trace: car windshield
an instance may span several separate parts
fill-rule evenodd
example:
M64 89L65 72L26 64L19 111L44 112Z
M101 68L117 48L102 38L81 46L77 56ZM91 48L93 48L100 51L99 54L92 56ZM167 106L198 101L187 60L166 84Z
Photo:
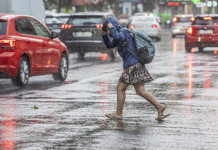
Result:
M102 24L102 16L71 16L69 19L68 24L77 25L89 25Z
M202 18L204 17L200 18L196 18L196 20L191 24L194 25L218 25L218 18L208 17Z
M134 16L156 16L152 13L135 13Z
M191 22L191 17L184 16L186 17L173 17L178 19L177 20L176 22Z
M60 23L64 23L58 19L54 17L50 18L52 17L46 17L46 20L47 24Z
M0 35L6 35L7 22L3 21L0 21Z
M133 18L133 22L153 22L155 18L151 17L136 17L138 18Z
M69 17L67 16L63 16L59 17L55 17L57 18L64 23L66 23L68 21Z

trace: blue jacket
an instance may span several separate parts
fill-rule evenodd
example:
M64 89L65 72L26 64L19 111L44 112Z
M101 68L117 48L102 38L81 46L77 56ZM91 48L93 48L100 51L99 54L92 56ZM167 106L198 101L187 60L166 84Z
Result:
M110 23L114 26L110 28L110 36L113 37L113 40L110 40L109 36L107 34L102 36L105 44L107 48L112 48L117 47L118 49L118 51L123 60L123 67L124 69L129 66L138 62L140 61L133 55L124 47L118 42L124 41L131 50L137 55L137 54L134 42L132 37L129 32L124 29L120 27L119 23L114 19L111 17L110 16L103 24L103 28L102 26L103 31L106 31L107 24Z

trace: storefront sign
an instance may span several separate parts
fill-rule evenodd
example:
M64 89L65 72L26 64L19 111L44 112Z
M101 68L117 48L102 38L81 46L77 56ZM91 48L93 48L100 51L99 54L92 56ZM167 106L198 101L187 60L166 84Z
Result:
M84 5L85 4L85 0L73 0L73 5Z
M216 7L217 5L217 1L208 1L207 4L208 7Z
M198 2L196 5L196 7L203 7L204 5L204 3L202 2Z
M168 2L167 5L170 6L179 6L180 3L178 2Z
M179 2L180 4L184 4L186 2L191 1L195 4L197 4L197 2L201 1L199 0L159 0L159 3L163 3L164 1L165 4L169 2Z
M138 0L120 0L120 2L138 2Z

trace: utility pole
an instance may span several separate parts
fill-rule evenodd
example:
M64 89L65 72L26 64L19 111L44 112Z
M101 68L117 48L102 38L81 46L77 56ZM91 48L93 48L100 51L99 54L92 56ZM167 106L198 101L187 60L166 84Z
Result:
M62 12L61 11L61 4L62 0L58 0L58 13Z
M44 0L45 9L48 10L48 3L47 5L48 1L47 3L48 0Z

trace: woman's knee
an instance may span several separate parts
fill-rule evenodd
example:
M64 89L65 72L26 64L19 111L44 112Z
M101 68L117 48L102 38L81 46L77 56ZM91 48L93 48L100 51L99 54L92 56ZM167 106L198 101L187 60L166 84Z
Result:
M117 87L117 91L125 91L127 88L127 86L123 86L123 85L118 83Z
M136 94L140 96L142 95L142 91L138 90L136 90Z
M147 94L146 90L144 89L137 89L136 92L137 95L141 96Z

